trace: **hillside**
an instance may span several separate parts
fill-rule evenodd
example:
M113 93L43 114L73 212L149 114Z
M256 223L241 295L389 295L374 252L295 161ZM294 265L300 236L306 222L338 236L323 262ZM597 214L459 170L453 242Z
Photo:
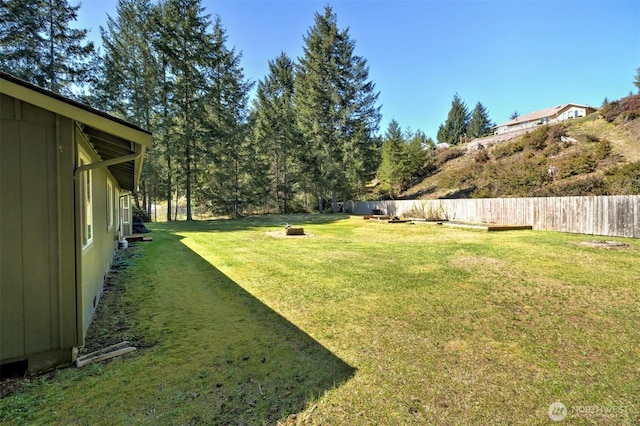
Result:
M640 95L635 95L611 103L600 111L580 119L566 121L561 124L542 126L531 132L485 148L477 148L477 141L488 146L492 139L478 139L460 147L443 148L432 151L422 173L424 177L401 194L401 199L458 198L548 196L609 195L640 194ZM557 170L554 177L548 172L553 166Z

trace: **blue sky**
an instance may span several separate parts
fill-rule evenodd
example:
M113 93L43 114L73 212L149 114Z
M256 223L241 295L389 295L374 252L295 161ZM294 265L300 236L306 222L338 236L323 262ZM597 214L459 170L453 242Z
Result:
M376 84L383 115L379 131L383 134L390 120L395 118L404 129L422 130L435 140L438 126L445 121L454 95L458 93L471 111L477 102L482 102L494 123L506 122L513 111L522 114L568 102L600 106L605 97L612 101L636 91L633 82L640 60L640 0L537 0L533 1L505 0L339 0L333 1L275 0L202 0L207 13L219 15L228 35L228 46L242 53L242 66L248 79L257 82L268 74L268 62L283 52L295 60L302 55L303 37L314 22L314 12L322 13L326 4L336 12L340 29L349 28L350 37L356 42L356 54L368 59L370 79ZM105 26L107 13L114 17L117 0L83 0L76 26L91 29L91 39L99 39L99 26Z

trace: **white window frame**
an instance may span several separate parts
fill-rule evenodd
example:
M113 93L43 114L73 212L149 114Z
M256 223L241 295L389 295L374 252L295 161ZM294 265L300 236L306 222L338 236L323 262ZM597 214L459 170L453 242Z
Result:
M81 173L80 187L81 209L82 244L83 250L92 244L95 231L93 224L93 208L92 177L92 170L86 170ZM79 150L79 167L91 163L90 158L83 150Z
M130 211L130 195L126 195L128 196L123 197L123 211L122 215L123 223L125 224L129 224L131 220Z
M106 183L107 188L106 195L107 199L106 200L106 204L107 212L106 210L107 218L107 231L109 231L113 228L114 220L114 194L113 185L110 179L108 177Z

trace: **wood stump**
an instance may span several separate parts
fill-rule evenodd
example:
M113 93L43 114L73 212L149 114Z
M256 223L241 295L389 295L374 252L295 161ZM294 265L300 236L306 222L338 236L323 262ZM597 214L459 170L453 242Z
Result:
M286 230L286 235L304 235L304 228L298 227L299 228L291 227L287 227Z

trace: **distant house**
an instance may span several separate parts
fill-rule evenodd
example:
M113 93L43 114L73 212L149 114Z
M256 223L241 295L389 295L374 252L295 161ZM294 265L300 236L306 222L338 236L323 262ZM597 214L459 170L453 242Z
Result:
M510 132L518 131L522 131L533 128L539 125L550 124L570 119L586 116L596 111L596 109L585 105L573 104L565 104L533 112L519 117L493 127L494 134L497 135Z
M101 294L104 278L109 269L120 237L131 232L131 194L138 186L145 149L151 145L151 133L131 124L85 105L48 91L4 73L0 73L0 364L2 368L19 367L29 372L34 372L73 361L78 348L84 344L85 334Z

